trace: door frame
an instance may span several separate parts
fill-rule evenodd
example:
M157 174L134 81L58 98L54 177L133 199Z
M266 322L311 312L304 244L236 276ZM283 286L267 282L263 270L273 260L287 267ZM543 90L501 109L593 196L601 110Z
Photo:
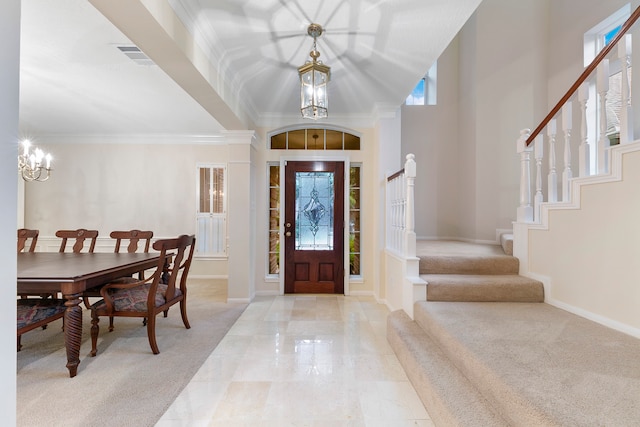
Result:
M345 223L343 237L345 244L343 250L343 264L345 273L344 280L344 295L350 295L350 289L349 282L350 276L348 273L350 271L349 250L349 228L347 225L349 217L349 185L350 157L341 151L339 155L329 155L325 152L321 155L313 156L306 152L298 156L289 154L280 156L280 200L281 212L284 212L285 206L285 172L286 161L323 161L342 162L344 166L344 177L343 181L344 191L344 214L343 219ZM285 244L280 244L280 260L283 260L280 269L281 273L279 279L279 295L285 295L285 271L284 267L285 253ZM281 213L281 219L279 226L279 236L280 242L284 242L284 221Z

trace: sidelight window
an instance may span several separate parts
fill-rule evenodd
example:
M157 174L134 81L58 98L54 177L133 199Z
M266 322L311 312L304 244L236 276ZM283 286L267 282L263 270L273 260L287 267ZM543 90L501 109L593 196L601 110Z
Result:
M269 216L268 221L269 225L268 248L268 275L278 275L280 271L280 240L279 236L280 220L280 168L279 164L268 164L268 176L269 212Z

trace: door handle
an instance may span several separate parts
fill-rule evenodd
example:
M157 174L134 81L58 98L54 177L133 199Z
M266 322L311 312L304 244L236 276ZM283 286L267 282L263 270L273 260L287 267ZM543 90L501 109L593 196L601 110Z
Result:
M291 236L291 232L289 231L288 230L285 234L286 237L290 237Z

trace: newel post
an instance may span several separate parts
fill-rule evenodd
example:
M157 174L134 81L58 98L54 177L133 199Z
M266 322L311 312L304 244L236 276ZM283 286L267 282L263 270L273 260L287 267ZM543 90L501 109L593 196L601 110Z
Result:
M526 141L530 134L530 129L524 129L520 131L520 136L517 142L517 151L520 156L521 171L520 176L520 205L517 210L517 222L533 222L533 208L531 204L531 185L530 162L530 156L534 146L527 146Z
M416 251L416 235L414 230L415 226L414 197L414 193L416 173L416 169L415 154L408 154L406 157L405 167L404 165L406 184L406 197L405 220L405 233L404 246L403 250L406 257L415 257Z

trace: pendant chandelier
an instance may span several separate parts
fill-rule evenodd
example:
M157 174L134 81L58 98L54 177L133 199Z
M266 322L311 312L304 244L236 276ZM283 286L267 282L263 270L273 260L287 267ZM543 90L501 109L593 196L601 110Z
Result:
M29 140L25 140L22 142L23 146L23 152L18 157L18 168L22 178L26 181L46 181L50 176L52 155L44 152L38 148L33 149Z
M309 54L312 60L307 62L298 68L301 86L301 112L303 118L316 119L328 117L328 104L327 85L330 79L330 67L323 64L318 59L321 53L317 50L316 39L322 34L323 30L320 25L312 23L308 27L307 32L309 36L313 37L313 47Z

